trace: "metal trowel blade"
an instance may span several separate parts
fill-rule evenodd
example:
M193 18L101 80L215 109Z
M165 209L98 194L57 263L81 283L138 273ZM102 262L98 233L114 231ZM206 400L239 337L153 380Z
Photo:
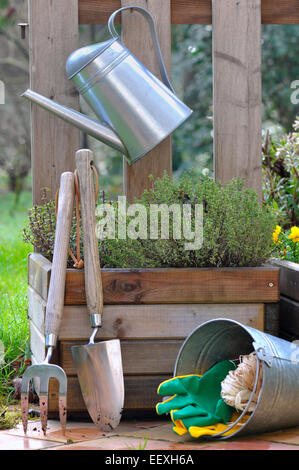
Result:
M100 429L104 431L110 431L118 426L122 415L124 400L124 387L122 361L120 344L120 340L110 340L97 343L77 346L72 346L72 355L77 369L77 373L83 397L88 411L95 425Z

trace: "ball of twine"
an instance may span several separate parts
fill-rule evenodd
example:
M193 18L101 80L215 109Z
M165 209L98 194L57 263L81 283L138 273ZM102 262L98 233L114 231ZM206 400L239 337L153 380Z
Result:
M240 356L240 363L236 369L231 371L221 383L221 396L228 405L242 411L247 405L254 387L256 374L257 362L256 353L254 352L248 355ZM262 368L260 367L259 369L257 385L254 395L247 411L251 412L255 409L258 399L262 384Z

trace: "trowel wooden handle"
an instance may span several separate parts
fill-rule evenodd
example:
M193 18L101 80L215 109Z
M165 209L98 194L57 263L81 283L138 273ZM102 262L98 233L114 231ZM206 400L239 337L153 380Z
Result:
M66 172L61 175L60 184L58 205L56 221L56 225L53 260L51 274L46 311L46 322L45 326L46 342L46 346L56 346L57 339L63 313L66 273L70 235L74 197L74 175L70 172Z
M84 266L85 280L85 288L88 311L90 315L101 315L103 311L103 299L102 282L100 266L98 240L96 234L95 200L94 181L91 165L93 161L93 151L85 150L79 150L76 154L76 162L78 173L80 193L80 200L83 231ZM101 325L92 325L96 327Z

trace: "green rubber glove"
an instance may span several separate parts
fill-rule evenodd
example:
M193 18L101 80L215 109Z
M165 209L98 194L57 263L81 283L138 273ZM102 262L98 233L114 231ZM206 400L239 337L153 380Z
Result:
M230 371L237 367L237 363L231 360L226 360L217 364L207 371L203 376L193 375L172 378L160 384L158 391L158 395L173 395L172 397L157 405L156 410L159 415L171 412L172 421L181 420L183 424L187 429L192 426L200 427L220 423L227 423L230 419L234 409L226 404L221 397L221 383Z

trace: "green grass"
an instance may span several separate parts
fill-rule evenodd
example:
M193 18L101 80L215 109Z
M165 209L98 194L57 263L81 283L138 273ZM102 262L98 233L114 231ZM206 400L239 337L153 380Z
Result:
M27 210L32 205L30 192L23 192L17 204L13 193L0 194L0 340L4 346L4 360L3 357L0 366L0 393L2 400L5 396L7 403L11 397L13 389L12 384L12 379L21 372L15 361L22 359L28 346L29 332L29 328L27 316L27 256L33 248L29 245L25 244L22 240L22 230L27 214Z

